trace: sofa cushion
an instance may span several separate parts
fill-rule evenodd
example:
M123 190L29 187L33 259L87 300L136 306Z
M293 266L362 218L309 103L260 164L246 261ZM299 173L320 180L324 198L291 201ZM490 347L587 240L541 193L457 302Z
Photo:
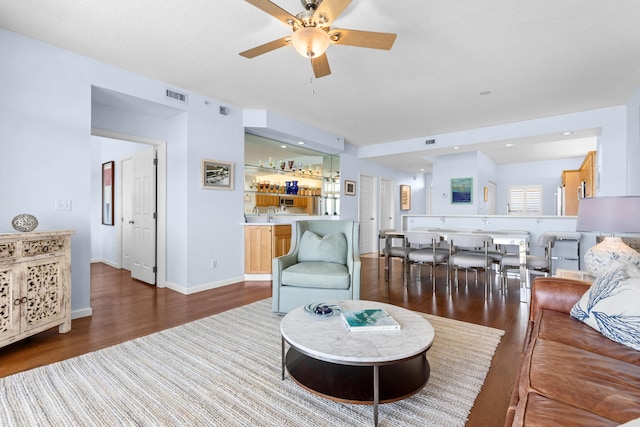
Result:
M612 341L591 327L564 313L552 310L547 310L543 309L538 315L536 319L536 326L533 332L533 336L540 338L565 344L584 350L640 366L640 352L618 343Z
M600 355L564 344L539 338L535 338L527 350L520 379L519 390L520 400L525 399L529 393L536 393L563 404L585 410L598 416L612 420L618 423L626 422L640 415L640 407L637 403L640 399L640 366Z
M640 350L640 302L640 273L635 266L618 260L606 269L604 273L595 280L592 286L573 307L570 314L574 317L600 332L608 338L614 341L630 347L636 350Z
M345 265L347 262L347 256L348 246L346 238L344 234L339 232L328 234L322 237L312 231L306 230L300 239L298 251L298 262L330 262Z
M535 393L530 393L519 401L512 426L540 426L569 425L579 425L592 427L619 426L618 422L599 416L583 409L564 404L560 402L546 398Z
M328 262L300 262L289 267L282 271L281 282L283 286L289 286L315 288L334 289L348 289L350 285L350 278L348 268L344 265Z

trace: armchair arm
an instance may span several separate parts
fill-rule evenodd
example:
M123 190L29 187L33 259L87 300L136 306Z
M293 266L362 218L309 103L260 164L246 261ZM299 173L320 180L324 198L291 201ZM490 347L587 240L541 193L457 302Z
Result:
M282 271L292 265L297 264L297 252L291 253L272 259L272 311L277 313L281 311L279 306L280 302L280 292Z
M534 280L532 288L532 295L529 318L531 322L542 308L562 312L568 314L573 306L590 287L589 283L571 279L538 277Z
M360 298L361 261L358 254L355 252L353 257L347 261L351 280L352 294L352 299L357 300L361 299Z

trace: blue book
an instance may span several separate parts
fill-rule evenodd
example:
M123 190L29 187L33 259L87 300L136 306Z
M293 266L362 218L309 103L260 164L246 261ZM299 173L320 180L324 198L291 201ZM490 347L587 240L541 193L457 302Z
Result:
M400 326L385 310L379 309L367 309L363 310L341 310L340 313L343 320L348 330L352 332L369 331L381 331L400 330Z

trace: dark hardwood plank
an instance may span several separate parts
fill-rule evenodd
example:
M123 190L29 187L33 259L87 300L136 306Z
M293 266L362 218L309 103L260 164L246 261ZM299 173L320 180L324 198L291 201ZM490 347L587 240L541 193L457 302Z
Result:
M91 302L93 316L72 321L72 331L67 334L59 334L55 328L0 349L0 378L12 374L76 356L260 300L271 296L271 282L243 282L187 296L167 289L159 289L131 279L128 271L115 269L103 264L93 264L91 268ZM423 268L421 281L416 281L417 269L413 269L413 274L406 288L403 284L401 261L395 259L390 282L385 284L383 271L379 277L377 262L383 262L376 256L362 256L362 283L361 298L390 303L414 310L501 329L507 331L497 350L488 376L471 412L467 426L496 426L503 425L524 338L527 318L527 304L520 303L517 281L510 280L509 291L505 297L499 293L496 285L489 300L485 303L482 282L477 288L470 275L468 287L464 282L464 274L459 287L448 292L444 268L438 269L436 293L432 292L428 268Z

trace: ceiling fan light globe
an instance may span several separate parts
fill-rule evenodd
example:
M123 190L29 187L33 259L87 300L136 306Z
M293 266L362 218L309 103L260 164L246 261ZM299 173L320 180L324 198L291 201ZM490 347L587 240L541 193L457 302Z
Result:
M299 54L307 58L313 58L318 57L324 54L330 43L329 36L327 32L316 27L305 27L295 31L292 35L291 41L294 47Z

